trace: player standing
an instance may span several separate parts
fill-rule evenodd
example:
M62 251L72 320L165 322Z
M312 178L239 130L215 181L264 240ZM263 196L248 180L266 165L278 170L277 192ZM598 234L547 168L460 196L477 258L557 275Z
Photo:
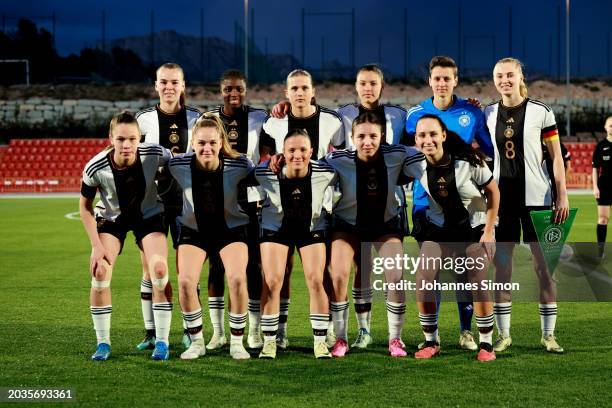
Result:
M229 70L224 73L220 80L220 89L224 104L208 112L221 118L226 130L230 146L239 153L244 154L255 164L259 163L259 137L263 124L267 118L267 112L261 109L257 109L245 104L247 89L246 78L242 72L235 70ZM261 348L264 343L260 333L262 277L261 273L259 247L259 211L260 203L249 199L253 194L252 188L245 187L240 189L239 200L241 206L249 216L248 244L249 250L249 260L247 270L249 325L247 343L250 348ZM217 254L209 254L209 260L210 264L208 286L209 312L214 332L210 341L207 345L207 349L211 350L223 346L226 342L224 326L224 282L223 267Z
M539 246L537 236L530 218L530 211L549 209L554 205L553 223L563 223L568 217L568 202L563 161L554 114L550 108L539 101L528 98L521 62L513 58L504 58L495 65L493 72L493 81L502 99L485 108L486 123L491 134L495 136L495 177L498 181L501 197L498 228L496 232L497 252L494 260L497 282L510 282L512 273L512 257L515 245L521 238L530 245L536 274L540 285L540 313L542 333L541 343L548 352L562 353L563 349L557 342L554 335L557 314L556 293L556 284L551 275ZM511 291L496 291L494 309L499 336L494 345L497 352L507 349L513 343L510 335ZM551 157L557 194L553 204L551 181L543 159L542 142L543 140Z
M452 58L445 56L435 56L429 62L429 84L434 96L407 111L406 130L409 136L408 144L412 144L417 122L423 116L427 114L433 114L441 118L448 129L456 134L466 143L471 145L474 140L478 143L481 151L490 157L494 156L491 137L486 126L482 111L467 100L457 97L453 92L458 83L458 67ZM473 307L470 298L470 292L457 292L460 327L459 343L462 348L470 350L478 350L478 345L474 342L471 326ZM428 195L417 180L413 185L413 235L418 235L422 225L426 222L426 213L428 206Z
M121 252L127 232L133 231L142 254L143 261L152 276L152 319L155 328L154 350L152 356L153 360L167 360L169 356L168 343L172 312L172 289L168 279L166 230L163 225L163 205L158 199L155 176L160 166L164 166L172 154L167 150L155 144L140 144L141 136L137 121L132 114L125 112L114 116L110 123L109 137L112 147L99 153L88 162L83 171L79 208L80 216L92 246L92 252L90 260L91 286L90 297L92 318L98 341L97 351L92 355L92 360L107 360L110 355L110 323L112 310L110 284L115 260ZM93 201L98 190L102 200L93 209Z
M593 191L598 205L598 222L596 231L599 248L599 257L603 259L607 232L607 228L610 212L610 207L612 204L612 143L612 115L606 119L604 128L606 132L606 137L598 143L593 153L592 164L593 169L592 174Z
M306 70L297 69L288 74L285 93L290 102L290 109L287 115L282 118L269 117L264 124L260 140L261 156L270 155L276 152L282 152L284 139L289 131L297 129L305 129L309 135L313 152L312 159L317 160L323 158L328 151L330 146L341 147L344 142L344 129L340 117L333 111L313 103L315 92L312 77ZM290 279L292 254L290 252L285 281L281 293L278 338L278 346L282 349L287 348L287 319L290 300ZM330 188L325 205L327 211L331 211L332 191Z
M197 109L186 105L184 73L180 65L173 63L165 63L157 69L156 74L155 89L159 96L159 103L152 107L139 111L136 116L144 142L159 144L176 154L187 152L190 146L191 130L200 113ZM158 175L158 190L164 205L164 220L166 231L170 230L174 248L176 249L178 234L176 219L180 214L182 209L182 191L169 175L166 169L162 169ZM151 301L152 286L146 262L142 262L143 268L141 287L141 305L146 334L144 340L136 346L140 351L153 347L155 327L152 314ZM189 337L184 323L183 343L185 348L189 347ZM141 260L143 255L141 251Z

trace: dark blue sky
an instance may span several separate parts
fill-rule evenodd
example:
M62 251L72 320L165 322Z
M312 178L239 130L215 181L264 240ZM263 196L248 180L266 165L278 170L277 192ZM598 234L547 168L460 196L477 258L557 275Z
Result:
M512 55L524 60L530 73L557 74L557 7L562 6L562 47L565 43L565 0L507 0L485 1L438 0L434 2L382 0L377 1L317 0L300 1L248 0L255 16L255 43L263 50L266 37L269 53L290 53L293 40L296 59L301 59L301 8L309 12L349 12L354 6L356 15L356 65L379 61L386 70L399 74L404 73L404 7L409 9L408 33L410 40L409 67L414 70L426 63L435 53L448 54L460 60L464 69L488 70L496 59L507 56L509 50L508 7L512 4ZM181 33L200 36L200 9L204 9L204 36L216 36L234 42L234 22L243 23L244 0L201 1L173 0L128 1L118 0L69 2L57 0L30 0L26 2L3 0L1 10L7 17L7 28L14 26L18 17L31 18L40 26L51 28L50 21L37 18L55 12L57 20L56 31L58 52L63 55L97 44L101 37L101 11L106 11L107 39L150 33L150 11L155 10L155 31L172 29ZM575 75L612 76L612 57L609 50L612 39L612 0L572 0L571 21L572 70ZM349 64L350 17L311 16L306 19L306 65L317 68L321 65L322 40L325 44L325 59L336 59L343 63ZM458 55L458 11L460 7L465 47L461 59ZM561 60L564 68L565 57L562 49Z

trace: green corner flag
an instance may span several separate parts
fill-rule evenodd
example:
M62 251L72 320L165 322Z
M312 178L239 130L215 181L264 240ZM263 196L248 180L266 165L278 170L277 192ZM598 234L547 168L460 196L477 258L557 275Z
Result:
M550 210L531 211L530 214L537 236L542 251L550 272L552 274L557 266L560 255L575 218L577 212L577 208L570 208L567 220L561 224L554 224L552 221L554 212Z

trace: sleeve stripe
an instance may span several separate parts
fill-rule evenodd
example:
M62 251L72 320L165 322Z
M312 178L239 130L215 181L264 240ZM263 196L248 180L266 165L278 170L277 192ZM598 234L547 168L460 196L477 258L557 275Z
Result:
M95 164L86 169L85 172L87 175L87 176L91 178L95 173L108 165L108 163L106 162L99 162Z
M480 190L486 186L491 183L491 182L494 178L492 174L491 177L483 184L478 186Z

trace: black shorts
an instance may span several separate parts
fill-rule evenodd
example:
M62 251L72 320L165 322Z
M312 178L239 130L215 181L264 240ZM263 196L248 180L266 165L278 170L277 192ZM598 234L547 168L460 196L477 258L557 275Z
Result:
M357 236L360 242L376 242L381 237L387 235L395 235L401 240L405 235L405 230L403 226L401 218L398 216L382 224L378 227L364 228L353 225L337 217L332 216L331 229L332 232L342 232L351 234Z
M326 238L325 231L320 230L316 231L311 231L300 233L281 228L280 230L276 231L265 229L261 229L260 239L260 243L267 242L272 242L287 246L290 248L296 247L299 249L306 246L319 243L326 243Z
M608 206L612 205L612 188L608 187L608 181L603 179L603 183L601 179L599 180L598 181L598 185L600 193L600 197L601 198L597 199L597 204L600 206Z
M415 238L418 242L431 241L439 243L449 242L466 243L478 243L482 237L484 225L473 227L469 225L455 228L439 227L430 222L426 222L419 233Z
M236 242L243 242L248 245L247 234L247 227L246 225L229 229L226 229L212 233L209 232L204 234L180 224L179 233L179 237L177 247L181 245L192 245L204 250L207 254L212 253L217 253L229 244Z
M528 207L522 206L513 207L511 204L504 207L500 206L499 217L499 223L496 229L496 242L510 242L519 243L521 239L521 228L522 230L522 241L526 243L529 242L539 242L529 212L539 210L550 210L551 206L532 206Z
M141 220L140 222L130 223L119 221L112 221L101 218L97 218L97 229L98 233L107 233L116 237L121 243L120 254L128 231L133 231L138 247L142 250L141 240L150 233L159 232L165 234L167 230L164 228L163 217L161 213L145 219Z

